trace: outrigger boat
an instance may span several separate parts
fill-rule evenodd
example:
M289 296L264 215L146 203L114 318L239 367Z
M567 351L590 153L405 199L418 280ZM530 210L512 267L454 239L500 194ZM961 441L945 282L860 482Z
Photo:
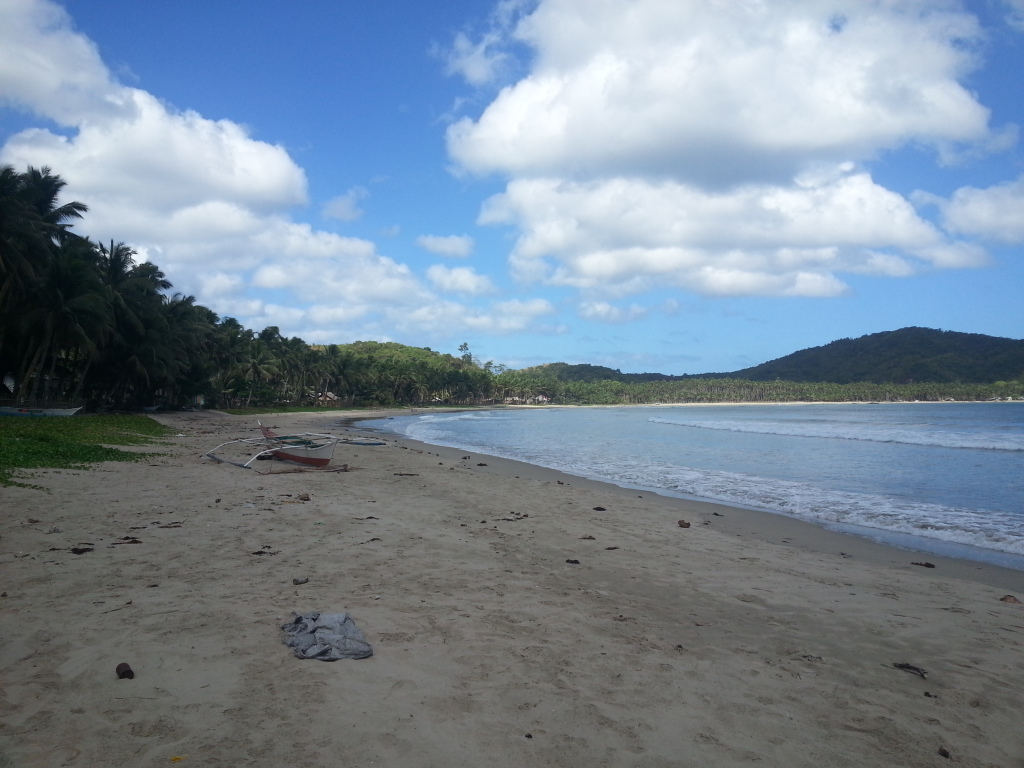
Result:
M334 448L340 440L327 435L321 435L310 433L284 436L278 435L259 422L261 432L268 441L282 443L281 447L270 449L273 456L278 459L291 461L316 467L322 467L328 464L333 456Z
M280 460L289 461L317 468L326 467L331 461L336 445L341 442L363 445L384 445L383 441L350 441L333 435L317 433L303 433L288 435L279 435L258 422L262 434L261 438L243 438L225 442L205 454L206 458L244 468L253 469L252 464L259 459L272 457ZM233 444L241 444L261 448L244 463L229 460L217 454L220 449Z

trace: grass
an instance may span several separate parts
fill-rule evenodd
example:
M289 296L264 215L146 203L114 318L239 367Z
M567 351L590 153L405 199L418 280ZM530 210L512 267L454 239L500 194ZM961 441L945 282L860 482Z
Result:
M0 484L42 489L37 485L23 483L16 480L18 470L41 468L59 468L80 469L91 463L107 461L139 461L155 454L124 451L111 446L125 446L149 444L173 431L148 417L137 415L106 414L68 417L0 417Z

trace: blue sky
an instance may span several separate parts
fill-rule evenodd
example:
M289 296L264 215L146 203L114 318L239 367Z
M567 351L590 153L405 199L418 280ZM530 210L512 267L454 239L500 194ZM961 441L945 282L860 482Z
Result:
M175 289L256 330L271 325L313 343L389 340L453 353L465 341L479 358L518 367L559 360L670 374L731 371L834 340L913 325L1024 338L1024 160L1018 128L1024 120L1024 0L786 0L731 2L640 0L511 0L430 4L393 0L357 2L140 3L135 0L0 0L0 163L51 167L68 181L67 196L92 208L77 230L96 239L125 241L165 270Z

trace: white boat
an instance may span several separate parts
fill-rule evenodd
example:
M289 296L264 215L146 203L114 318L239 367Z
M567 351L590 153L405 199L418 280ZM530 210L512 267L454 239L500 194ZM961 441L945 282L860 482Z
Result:
M276 434L260 423L260 428L265 440L278 442L282 445L270 449L275 458L292 461L316 467L322 467L328 465L333 455L334 449L339 439L329 436L310 433L282 436Z

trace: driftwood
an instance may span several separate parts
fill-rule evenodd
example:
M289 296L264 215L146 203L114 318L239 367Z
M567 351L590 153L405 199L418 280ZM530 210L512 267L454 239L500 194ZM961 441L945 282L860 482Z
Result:
M921 668L911 664L905 663L895 663L892 665L896 668L918 675L924 679L927 679L927 672Z

